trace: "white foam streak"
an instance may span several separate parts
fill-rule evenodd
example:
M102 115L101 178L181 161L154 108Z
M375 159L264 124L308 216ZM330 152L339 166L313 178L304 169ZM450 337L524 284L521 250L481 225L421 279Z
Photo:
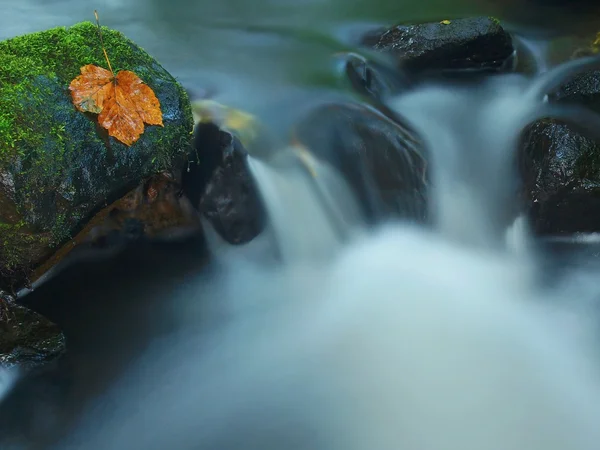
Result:
M14 384L17 379L18 375L18 370L14 368L7 368L0 366L0 403L8 393Z

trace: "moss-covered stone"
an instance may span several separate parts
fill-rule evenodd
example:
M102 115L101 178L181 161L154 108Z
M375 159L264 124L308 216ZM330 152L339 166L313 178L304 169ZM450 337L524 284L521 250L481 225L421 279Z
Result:
M92 63L106 68L97 26L88 21L68 28L62 27L18 37L0 42L0 288L14 289L26 280L27 273L79 230L89 217L133 188L144 178L160 171L178 169L191 145L193 122L190 104L186 92L158 62L118 31L102 28L103 42L114 70L131 70L153 89L161 103L164 127L146 126L144 134L131 148L110 137L97 123L97 116L78 112L72 103L68 87L72 79L79 75L81 66Z

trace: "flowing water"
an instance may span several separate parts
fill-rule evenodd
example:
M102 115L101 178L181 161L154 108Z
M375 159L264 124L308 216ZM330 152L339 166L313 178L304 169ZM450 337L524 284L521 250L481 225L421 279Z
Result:
M217 277L189 284L179 295L178 313L188 318L197 313L201 297L217 298L231 318L222 328L205 333L189 326L150 346L120 381L94 403L71 436L53 448L120 449L186 449L289 448L301 450L427 449L436 450L594 450L600 440L600 375L596 302L600 286L593 273L581 271L549 290L539 285L537 253L529 249L527 230L522 218L509 230L495 222L508 199L511 159L521 129L535 118L565 114L544 102L544 92L562 79L599 61L588 60L561 67L533 81L512 74L475 86L428 85L391 101L421 131L433 154L435 224L431 230L394 222L368 231L345 210L333 208L322 198L325 191L341 205L351 197L332 172L286 173L291 166L253 160L252 167L271 216L275 241L285 241L284 265L234 261L235 253L222 260ZM591 125L598 120L584 111L570 110L569 115ZM308 231L297 225L299 211L310 211L310 218ZM346 238L340 241L339 223L345 223ZM315 189L319 173L324 174L325 183Z
M170 298L182 320L181 328L150 344L122 377L81 416L72 433L52 448L56 450L194 449L391 450L596 450L600 441L600 376L596 303L600 289L594 271L578 270L549 286L540 285L541 264L522 217L509 227L513 151L522 128L540 116L568 117L592 131L600 129L599 119L583 110L553 109L543 98L553 85L591 63L585 60L541 74L535 80L519 75L502 76L476 85L427 85L389 101L422 135L432 155L434 225L427 229L394 221L367 230L345 180L332 168L302 148L287 148L269 158L251 157L251 167L271 219L268 233L283 258L277 263L238 257L235 249L222 254L211 279L191 280ZM5 6L0 22L3 37L88 18L88 9L100 8L104 24L120 28L149 50L193 90L216 89L224 99L254 109L273 130L307 106L339 94L330 83L314 83L328 70L330 53L344 47L343 40L332 40L360 22L375 22L404 11L410 18L486 10L471 3L407 2L258 2L171 2L105 1L102 6L70 1L38 2L30 0ZM203 331L190 324L206 298L217 299L230 320L217 330ZM291 33L272 33L274 23Z
M17 374L16 370L1 367L0 370L0 401L2 401L5 396L10 390L17 378Z

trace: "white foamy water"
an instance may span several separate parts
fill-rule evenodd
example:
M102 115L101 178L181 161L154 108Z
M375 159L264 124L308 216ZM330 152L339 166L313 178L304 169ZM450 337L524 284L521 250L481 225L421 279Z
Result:
M250 170L258 182L259 191L265 203L270 220L270 229L276 241L283 260L287 262L300 259L328 258L337 250L345 239L356 228L360 226L362 219L355 200L352 196L346 182L327 164L318 160L305 149L301 147L289 147L276 155L276 167L262 161L249 157Z
M596 450L600 441L600 370L597 357L598 336L590 297L572 298L568 284L550 293L537 285L535 256L528 251L526 225L518 220L507 234L510 221L504 217L511 179L510 160L520 128L541 115L556 111L543 101L544 90L582 64L551 71L533 85L518 77L502 77L476 87L427 87L398 99L394 103L423 135L433 154L436 228L425 230L394 222L373 230L349 233L344 244L335 223L327 197L346 202L326 183L313 192L315 180L261 163L253 165L286 264L258 264L246 259L231 263L232 253L219 262L220 273L212 279L189 284L170 300L181 317L203 317L205 300L218 299L218 306L229 318L216 329L183 328L151 344L129 372L83 415L76 431L53 449L238 450L400 450Z
M447 450L596 450L599 437L600 397L598 373L584 318L538 298L527 262L513 254L498 255L487 250L475 251L428 232L397 225L357 239L328 265L293 264L278 270L237 265L234 273L225 273L213 286L198 286L185 293L196 306L204 294L218 295L233 317L227 326L207 336L198 336L197 330L184 330L169 341L154 345L130 374L101 401L69 443L56 448L117 449L189 449L286 448L320 450L382 450L404 448ZM181 314L195 313L193 307Z

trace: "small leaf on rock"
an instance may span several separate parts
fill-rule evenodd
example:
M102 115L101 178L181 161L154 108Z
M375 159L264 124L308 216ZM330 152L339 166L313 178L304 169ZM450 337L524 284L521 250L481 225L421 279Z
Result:
M162 115L159 101L152 89L144 83L135 73L125 70L118 72L115 77L111 71L89 64L81 67L81 74L72 81L69 87L74 105L79 111L99 114L98 121L101 126L108 130L109 135L129 146L136 142L144 131L144 124L163 126Z

